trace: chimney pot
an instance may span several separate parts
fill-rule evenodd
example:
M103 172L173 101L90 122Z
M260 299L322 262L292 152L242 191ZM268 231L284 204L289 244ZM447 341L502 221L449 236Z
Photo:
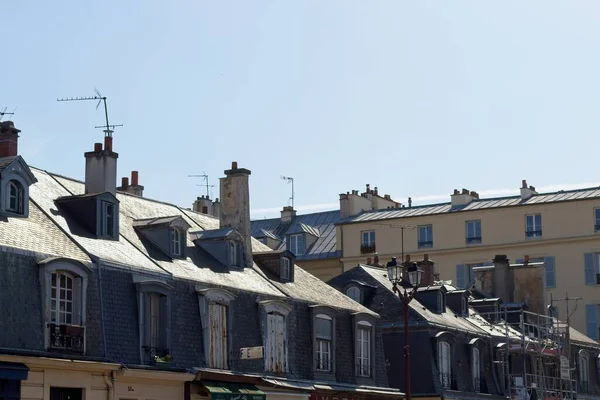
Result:
M412 206L412 198L410 197L408 197L408 203L410 209Z
M528 187L527 184L526 180L524 178L522 181L522 188L526 188Z
M106 151L108 152L112 152L113 138L110 136L105 136L104 141L104 146Z
M428 254L424 254L424 261L428 261L429 259Z
M238 163L235 161L232 162L232 168L230 169L234 170L238 169Z
M454 195L458 195L459 193L458 189L454 189L453 193Z
M367 260L367 265L371 265L372 264L372 260L371 257L368 257Z
M137 171L132 171L131 174L131 181L132 185L137 186L139 183L139 172Z
M409 254L408 254L406 255L405 256L405 262L408 262L406 263L410 262L410 258L411 259Z
M102 152L103 147L102 143L95 143L94 146L94 152Z
M530 259L529 255L525 255L524 258L524 263L527 264L529 263L529 259Z
M127 188L129 185L129 178L127 177L122 177L122 185L121 185L123 189Z

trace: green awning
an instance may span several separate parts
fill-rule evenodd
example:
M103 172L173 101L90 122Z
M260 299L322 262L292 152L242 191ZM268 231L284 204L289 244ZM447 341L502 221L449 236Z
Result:
M202 384L210 394L211 400L266 400L266 394L254 386L249 384L217 381L210 381L202 380Z

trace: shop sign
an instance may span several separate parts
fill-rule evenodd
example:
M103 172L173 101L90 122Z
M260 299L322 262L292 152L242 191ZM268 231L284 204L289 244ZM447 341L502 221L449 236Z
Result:
M240 359L262 359L264 356L264 347L262 346L259 346L255 347L250 347L240 348Z

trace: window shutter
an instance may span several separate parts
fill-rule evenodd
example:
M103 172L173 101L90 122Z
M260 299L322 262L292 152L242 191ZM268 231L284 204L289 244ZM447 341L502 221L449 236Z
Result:
M168 299L167 296L160 296L160 308L159 312L160 322L160 348L168 350L169 325L168 322L169 317L168 313L167 304Z
M228 330L227 307L220 304L219 309L221 325L221 350L222 348L221 355L222 359L221 363L224 369L228 369Z
M82 317L83 313L82 306L83 302L82 283L82 278L74 275L73 280L73 319L72 323L75 325L82 325Z
M593 253L585 253L584 256L584 266L585 284L588 285L592 285L596 284L596 277L594 271L594 257Z
M143 296L143 342L142 346L150 346L151 322L151 312L150 297L148 293L144 293Z
M466 265L462 264L458 265L456 265L456 285L459 289L463 289L466 285Z
M598 340L597 317L598 304L586 304L586 316L587 336L595 340Z
M546 287L547 288L555 288L556 286L555 273L555 257L553 256L549 256L544 258L545 267Z

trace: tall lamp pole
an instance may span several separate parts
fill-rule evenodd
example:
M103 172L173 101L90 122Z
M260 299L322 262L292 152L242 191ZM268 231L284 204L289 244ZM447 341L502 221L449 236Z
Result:
M393 286L393 290L399 297L403 304L404 322L404 334L405 382L405 394L406 400L411 400L411 385L410 362L409 331L409 304L416 294L421 281L422 271L415 262L410 262L410 257L408 254L404 263L398 264L395 256L387 264L388 277Z

